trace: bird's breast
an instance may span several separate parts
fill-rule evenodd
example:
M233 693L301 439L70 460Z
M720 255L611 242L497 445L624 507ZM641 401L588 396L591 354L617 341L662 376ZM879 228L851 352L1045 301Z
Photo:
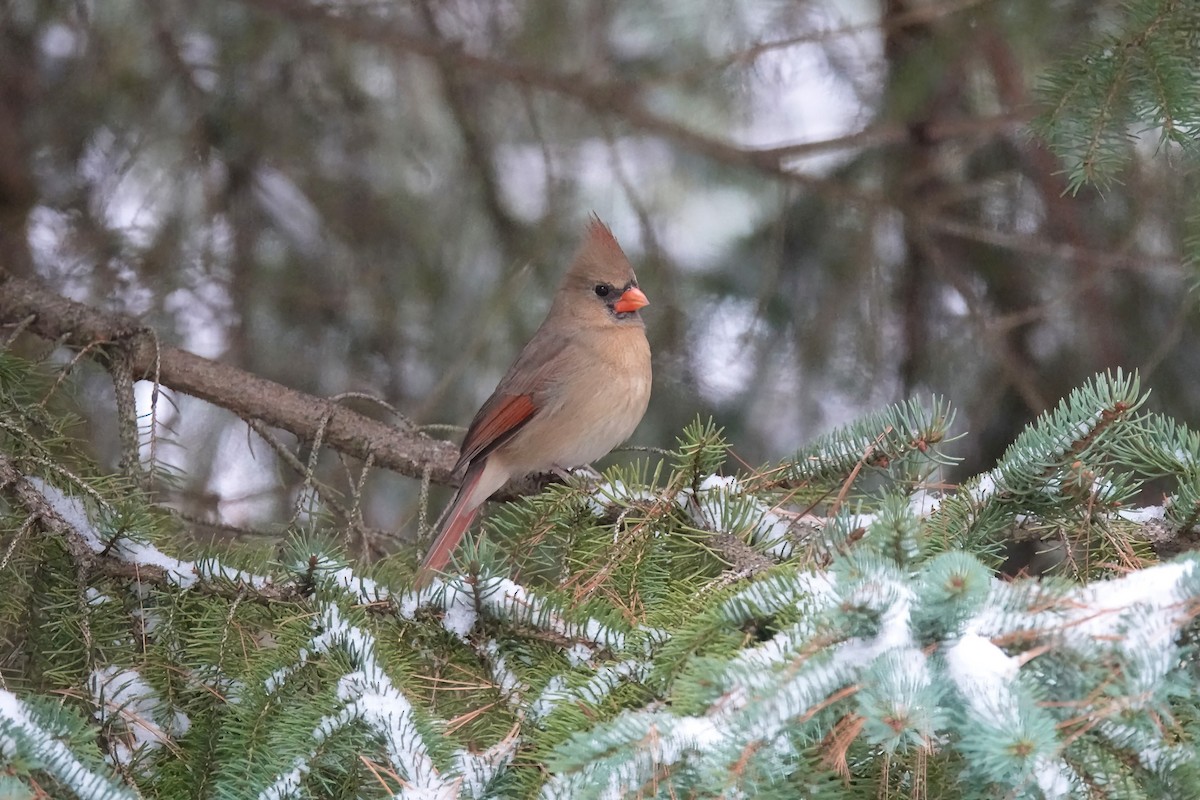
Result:
M581 347L569 370L539 398L541 406L535 416L505 448L505 459L526 472L579 466L601 458L629 437L640 422L648 406L652 378L649 347L641 328L619 329L619 336L605 337L605 341L590 347Z

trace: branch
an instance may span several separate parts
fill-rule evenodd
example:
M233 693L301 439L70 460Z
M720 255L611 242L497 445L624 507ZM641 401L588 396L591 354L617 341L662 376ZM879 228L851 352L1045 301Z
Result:
M73 563L87 574L98 573L110 578L134 580L160 586L167 586L173 583L167 569L160 565L120 559L113 553L97 553L89 545L84 533L67 521L51 501L29 480L9 457L0 452L0 491L26 512L29 520L34 521L44 530L60 538ZM296 599L300 595L294 586L269 584L256 585L252 591L231 581L200 581L203 590L213 594L234 596L244 594L261 603Z
M304 441L313 442L322 428L323 442L338 451L364 460L371 454L376 465L419 480L428 469L431 480L440 484L456 484L458 480L450 474L457 457L457 448L452 442L432 438L416 430L403 430L345 408L332 401L301 392L237 368L169 346L156 347L148 328L126 314L102 311L60 296L42 282L20 278L0 270L0 325L16 325L32 317L25 330L76 349L88 348L88 355L104 362L112 357L106 344L125 348L134 380L152 376L157 366L160 384L224 408L247 420L256 420L292 433ZM539 491L548 481L541 476L509 485L506 497Z

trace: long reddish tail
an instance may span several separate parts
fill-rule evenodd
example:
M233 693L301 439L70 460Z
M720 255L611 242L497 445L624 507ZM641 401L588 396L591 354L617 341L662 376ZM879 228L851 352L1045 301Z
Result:
M419 569L416 581L417 588L427 585L434 575L444 569L450 561L453 552L478 512L481 503L480 499L473 497L474 492L483 474L486 463L486 459L479 463L472 464L466 472L463 481L450 506L442 526L436 539L426 554Z

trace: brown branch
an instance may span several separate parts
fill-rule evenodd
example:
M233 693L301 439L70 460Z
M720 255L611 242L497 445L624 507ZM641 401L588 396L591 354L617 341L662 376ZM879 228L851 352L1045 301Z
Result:
M1105 271L1149 272L1163 268L1177 273L1182 257L1176 254L1161 256L1152 254L1106 251L1078 244L1060 242L1048 237L1044 238L1009 232L933 213L921 213L920 220L929 230L942 234L990 245L998 248L1073 264L1088 262L1096 268ZM1082 285L1093 285L1107 276L1102 273L1095 276L1088 276L1080 279Z
M913 140L912 126L892 123L882 123L875 126L828 139L788 144L755 150L763 158L770 156L782 161L834 150L905 145ZM921 127L921 139L924 144L935 144L946 141L979 137L988 138L1020 131L1033 119L1032 112L1014 113L979 118L967 117L933 120Z
M458 482L449 474L457 457L457 447L451 442L432 438L418 431L399 429L346 408L332 401L301 392L234 367L165 345L156 348L150 330L128 315L104 311L61 297L42 282L16 277L0 269L0 325L16 325L32 316L25 330L75 349L88 349L90 357L102 360L109 359L107 344L119 344L126 349L134 380L157 374L161 385L227 409L244 419L252 419L292 433L304 441L313 442L323 425L324 443L337 451L365 460L370 454L376 465L419 480L427 471L431 480L444 485ZM544 475L509 486L507 496L531 493L547 484Z

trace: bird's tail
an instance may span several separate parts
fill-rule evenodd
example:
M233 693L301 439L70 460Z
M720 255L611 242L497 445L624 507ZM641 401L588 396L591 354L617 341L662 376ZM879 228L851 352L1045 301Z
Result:
M425 555L418 571L416 586L420 588L428 584L435 574L443 570L449 564L453 552L466 531L477 514L481 504L480 499L473 496L484 473L485 462L472 464L465 474L461 485L449 507L437 537Z

